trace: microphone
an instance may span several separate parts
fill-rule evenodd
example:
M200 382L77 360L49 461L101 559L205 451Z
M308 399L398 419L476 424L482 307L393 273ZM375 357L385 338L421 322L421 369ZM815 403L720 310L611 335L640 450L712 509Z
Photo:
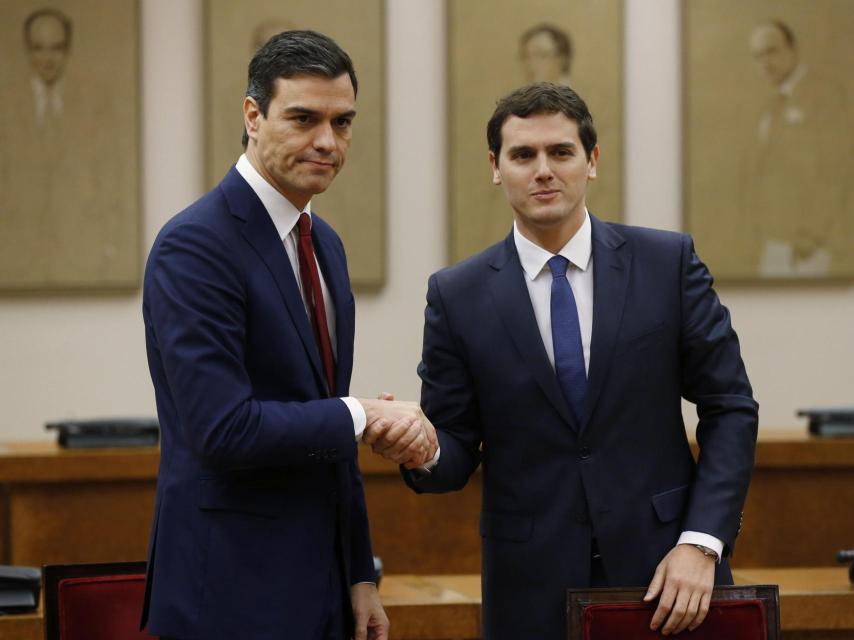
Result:
M854 549L848 549L846 550L841 550L837 552L836 557L838 563L843 564L851 561L849 568L849 579L852 584L854 584Z

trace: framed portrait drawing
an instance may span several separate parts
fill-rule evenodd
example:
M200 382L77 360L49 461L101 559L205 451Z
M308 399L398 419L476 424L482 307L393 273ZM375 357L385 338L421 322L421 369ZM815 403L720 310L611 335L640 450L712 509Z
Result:
M589 185L588 210L604 219L614 221L622 219L622 125L623 47L622 2L618 0L535 0L525 3L524 12L516 0L493 0L489 2L447 0L449 99L449 261L456 262L480 251L506 236L512 227L513 214L500 186L493 186L486 139L486 126L498 99L526 83L542 81L569 84L584 99L592 113L600 147L597 179Z
M854 278L854 76L850 71L854 53L854 4L846 0L693 0L683 3L684 91L684 197L685 229L693 233L699 253L719 279L736 282L800 282Z
M343 3L332 0L247 0L239 3L228 0L207 0L204 6L206 27L205 82L207 95L206 152L206 174L209 187L217 184L243 152L241 141L243 130L242 104L246 93L248 64L257 49L275 34L292 29L311 29L329 35L345 49L353 60L359 84L352 141L344 167L329 189L312 200L312 210L331 223L342 238L347 251L352 285L364 288L379 287L384 283L385 253L384 72L384 25L382 0L367 0L356 3Z
M139 121L139 8L137 0L69 0L47 3L32 0L5 0L0 6L0 150L0 293L135 289L140 283L141 249Z

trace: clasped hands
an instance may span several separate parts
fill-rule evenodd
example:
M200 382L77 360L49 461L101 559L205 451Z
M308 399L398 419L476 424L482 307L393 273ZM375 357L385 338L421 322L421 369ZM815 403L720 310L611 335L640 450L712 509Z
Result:
M432 461L439 445L434 427L416 402L396 401L391 394L383 393L376 399L359 399L366 412L367 422L361 441L370 446L374 452L410 470Z

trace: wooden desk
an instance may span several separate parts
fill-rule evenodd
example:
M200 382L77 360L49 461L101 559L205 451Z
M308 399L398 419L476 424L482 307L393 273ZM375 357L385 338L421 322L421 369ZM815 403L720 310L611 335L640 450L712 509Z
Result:
M0 562L38 566L45 563L94 562L137 560L145 558L160 454L156 448L111 450L62 450L52 442L0 444ZM854 547L854 510L844 506L854 504L854 439L816 439L796 433L762 430L757 452L757 463L745 510L744 529L737 542L734 565L741 568L757 566L832 566L837 549ZM482 480L477 472L463 491L440 495L416 495L404 485L396 466L364 449L360 455L375 553L383 558L386 574L480 573L480 538L478 530Z
M379 587L381 599L392 626L391 637L397 640L474 640L482 637L481 620L481 588L479 575L391 575L384 577Z
M392 625L391 637L396 640L476 640L482 637L480 575L387 575L380 584L380 596ZM854 589L847 582L847 570L840 568L801 568L797 569L751 569L736 572L736 582L742 584L779 584L781 597L781 623L784 640L849 640L854 638ZM43 614L33 614L0 617L0 640L41 640L43 636Z
M780 590L781 626L785 640L854 639L854 587L849 583L847 568L756 568L733 571L736 584L778 584Z
M0 499L2 503L0 554L4 563L37 566L56 563L101 562L145 559L153 507L159 455L157 448L98 450L63 450L54 443L7 443L0 445Z
M806 433L762 429L757 447L756 464L744 512L744 527L737 541L733 563L736 567L835 566L835 552L854 545L854 462L854 439L813 438ZM415 495L401 482L397 466L364 450L360 458L365 485L375 553L383 558L386 573L480 573L480 538L478 528L482 480L477 472L461 492L438 495Z
M854 547L854 463L854 439L813 438L807 434L762 430L757 448L755 468L744 511L744 525L736 543L733 565L737 567L834 566L836 551Z
M480 577L475 575L392 575L384 578L380 588L380 594L392 625L392 638L400 640L467 640L481 637L480 616ZM737 584L776 584L780 586L781 610L781 624L784 640L854 639L854 588L848 583L847 570L842 568L800 568L796 569L754 569L738 571L735 576Z
M44 640L44 620L41 611L36 614L24 614L18 615L0 616L0 640Z

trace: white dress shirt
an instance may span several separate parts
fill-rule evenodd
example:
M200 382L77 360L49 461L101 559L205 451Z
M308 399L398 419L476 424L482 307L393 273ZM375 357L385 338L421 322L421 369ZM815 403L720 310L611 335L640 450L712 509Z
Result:
M61 79L51 85L46 84L41 77L35 76L31 78L31 85L35 106L36 122L41 125L50 117L56 118L62 115L63 108L62 81Z
M585 212L584 222L574 236L557 253L568 259L569 263L566 274L576 302L586 371L589 371L593 315L594 289L592 242L592 228L589 213ZM552 276L547 264L553 254L523 236L514 222L514 241L525 278L534 313L548 358L554 368L554 350L552 338L550 305ZM684 531L676 544L699 544L716 551L720 560L723 553L723 541L702 532Z
M295 276L296 282L302 296L307 315L309 312L309 304L299 276L298 243L298 232L297 223L301 214L305 211L311 218L310 201L301 212L294 205L262 177L249 161L245 154L242 154L236 164L236 169L260 199L272 221L283 243ZM318 270L327 320L327 325L334 356L337 360L336 324L334 305L323 274L318 263ZM366 426L366 413L360 402L352 397L341 398L350 411L353 421L356 440L360 440Z

